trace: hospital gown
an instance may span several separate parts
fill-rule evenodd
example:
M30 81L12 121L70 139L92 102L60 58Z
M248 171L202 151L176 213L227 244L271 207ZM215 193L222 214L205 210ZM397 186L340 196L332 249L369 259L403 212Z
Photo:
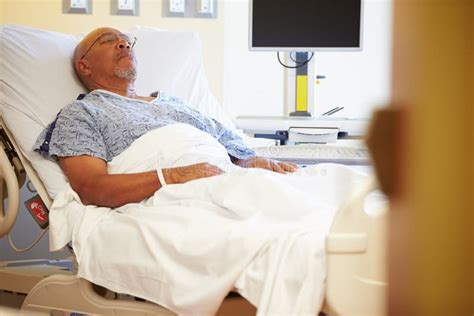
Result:
M56 119L45 128L35 142L34 149L44 155L54 157L87 155L99 158L109 162L125 150L138 138L150 131L170 124L183 123L191 125L209 134L219 141L226 149L230 156L240 159L247 159L255 156L255 152L247 147L240 137L217 121L207 117L185 105L180 99L161 93L152 103L124 97L104 90L94 90L61 110Z

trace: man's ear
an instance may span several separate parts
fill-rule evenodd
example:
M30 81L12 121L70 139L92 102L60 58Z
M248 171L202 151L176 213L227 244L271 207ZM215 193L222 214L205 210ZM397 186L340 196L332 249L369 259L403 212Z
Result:
M82 59L83 60L78 60L76 63L76 67L77 73L83 76L90 76L91 72L91 69L90 69L87 61Z

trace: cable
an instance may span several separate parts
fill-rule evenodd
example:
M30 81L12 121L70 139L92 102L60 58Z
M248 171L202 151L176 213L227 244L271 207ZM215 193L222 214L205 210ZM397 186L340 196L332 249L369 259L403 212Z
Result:
M280 64L284 67L290 69L294 69L302 67L309 63L311 61L315 54L314 52L311 52L311 56L305 61L301 63L298 62L293 59L290 52L290 59L298 65L294 66L290 66L286 65L281 61L280 56L280 52L277 52L277 58Z
M10 232L8 235L8 240L10 244L10 246L17 252L21 252L19 253L25 252L31 249L38 243L48 230L48 228L47 228L42 232L41 232L31 245L25 248L20 249L15 246L11 238Z

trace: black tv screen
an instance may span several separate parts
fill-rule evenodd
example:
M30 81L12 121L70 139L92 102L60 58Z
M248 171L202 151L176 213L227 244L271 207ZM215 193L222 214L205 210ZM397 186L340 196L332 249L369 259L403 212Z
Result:
M306 51L327 50L357 50L361 48L361 25L362 5L361 0L250 0L250 50L257 50Z

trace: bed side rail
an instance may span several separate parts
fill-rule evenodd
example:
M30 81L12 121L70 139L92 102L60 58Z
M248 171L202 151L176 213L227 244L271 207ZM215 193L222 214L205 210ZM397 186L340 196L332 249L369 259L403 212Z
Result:
M37 192L49 210L50 206L51 208L52 200L47 191L42 181L28 159L24 155L18 144L16 142L12 134L7 127L0 115L0 128L3 130L12 146L13 147L18 158L21 163L22 167L28 176L29 180L31 181Z
M7 210L3 210L3 202L0 206L0 238L6 235L11 229L15 221L19 208L19 190L25 181L27 175L37 191L47 208L50 208L52 201L43 183L30 163L23 154L12 135L6 126L0 114L0 203L8 196L9 202Z
M20 195L19 191L20 187L18 173L14 172L16 168L12 164L7 154L8 150L4 144L2 136L0 152L0 239L10 231L14 224L19 210L19 197ZM8 194L8 206L6 212L5 212L3 200L5 199ZM5 189L4 182L6 186L6 195L5 193Z
M346 203L342 206L335 219L326 240L328 274L327 278L326 299L326 310L332 315L358 315L377 316L385 314L387 284L386 259L387 231L387 219L388 209L386 205L379 207L368 214L365 210L364 203L368 195L378 187L375 177L362 186L356 189Z

